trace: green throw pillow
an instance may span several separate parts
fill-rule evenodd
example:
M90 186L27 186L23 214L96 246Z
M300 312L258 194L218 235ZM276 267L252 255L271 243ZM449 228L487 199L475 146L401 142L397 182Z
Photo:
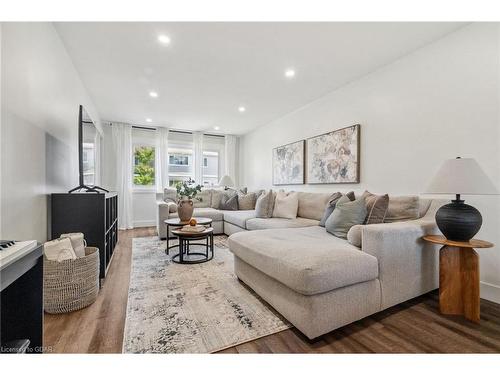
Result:
M350 228L355 225L362 224L365 220L367 213L364 197L353 201L352 201L346 196L344 196L338 200L335 208L326 221L325 225L326 231L337 237L347 239L347 234Z

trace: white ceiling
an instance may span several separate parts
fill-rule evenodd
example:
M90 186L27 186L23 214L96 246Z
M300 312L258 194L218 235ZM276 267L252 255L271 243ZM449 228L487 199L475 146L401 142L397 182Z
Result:
M463 23L55 23L56 27L102 119L146 125L145 119L151 117L153 126L169 126L177 129L214 131L214 126L219 126L221 133L242 134L282 116L333 90L461 27ZM171 43L168 47L158 43L157 35L163 33L171 37ZM296 71L296 77L290 81L284 77L284 70L292 66ZM148 95L152 89L160 96L155 100ZM247 110L242 114L236 109L243 104Z

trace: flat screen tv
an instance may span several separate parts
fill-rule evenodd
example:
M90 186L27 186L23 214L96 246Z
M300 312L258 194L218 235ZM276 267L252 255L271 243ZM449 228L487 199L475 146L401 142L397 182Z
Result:
M100 146L100 138L101 136L97 128L88 113L82 105L79 106L78 127L78 142L79 164L79 185L69 191L70 193L79 191L100 193L98 192L107 192L109 191L96 185L96 174L99 161L99 154L98 150Z

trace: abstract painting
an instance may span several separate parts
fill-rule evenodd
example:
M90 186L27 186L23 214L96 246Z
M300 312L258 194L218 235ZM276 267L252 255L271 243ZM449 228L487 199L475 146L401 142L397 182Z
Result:
M272 167L273 173L273 185L281 185L304 184L304 150L305 140L296 142L278 147L273 149L273 163Z
M359 158L360 138L360 125L358 124L307 139L307 182L311 184L357 183L359 183L359 178L360 162Z

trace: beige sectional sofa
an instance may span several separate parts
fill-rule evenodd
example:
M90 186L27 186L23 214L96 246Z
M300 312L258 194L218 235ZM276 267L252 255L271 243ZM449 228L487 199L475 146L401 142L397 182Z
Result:
M438 287L438 251L430 244L422 240L423 235L438 233L434 218L437 209L447 202L420 198L418 220L357 226L351 230L357 233L359 243L353 244L346 240L334 236L318 225L331 193L300 193L297 219L265 218L255 218L255 210L237 211L224 211L209 207L196 207L194 215L214 218L215 232L229 235L229 249L234 254L235 272L238 278L252 289L309 338L313 339L335 329L430 291ZM161 224L166 217L177 217L175 213L169 212L168 205L164 204L160 194L159 199L158 231L161 237L166 237L166 230Z

